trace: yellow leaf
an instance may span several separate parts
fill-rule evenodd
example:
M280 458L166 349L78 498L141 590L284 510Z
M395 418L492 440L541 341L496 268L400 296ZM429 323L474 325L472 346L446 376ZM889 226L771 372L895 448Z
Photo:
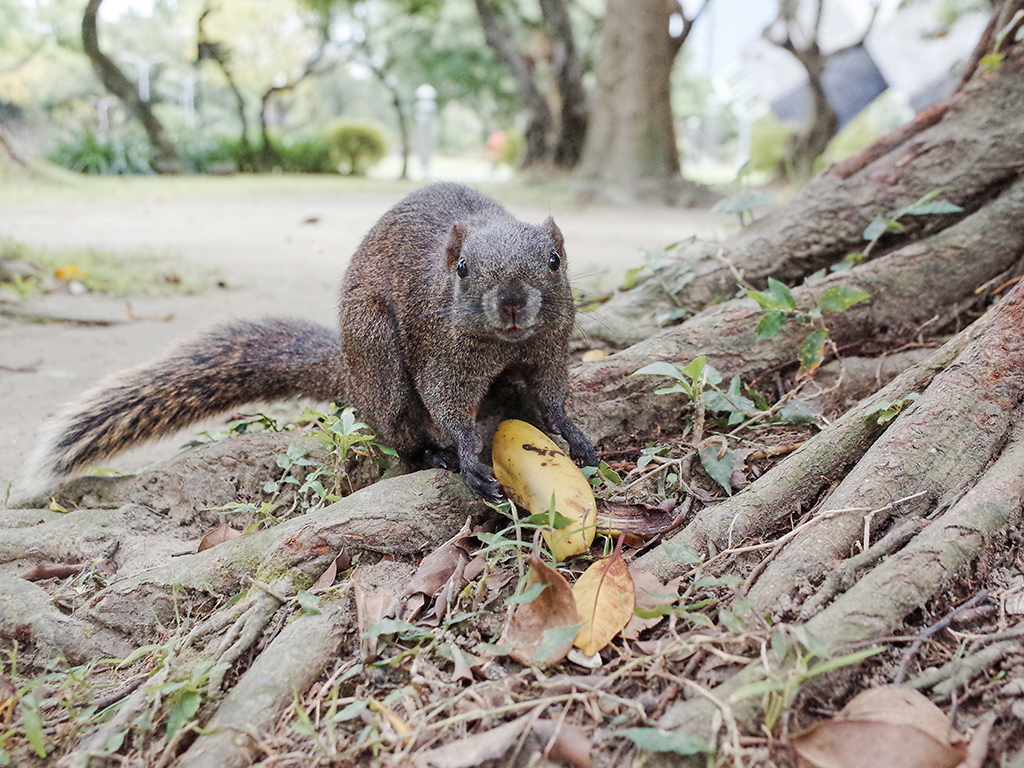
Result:
M63 281L79 280L83 279L89 275L87 271L82 269L76 265L71 264L61 266L55 270L55 277Z
M544 532L545 539L557 561L587 551L594 539L597 509L591 486L570 458L546 435L528 423L517 420L507 420L500 425L495 435L492 450L493 465L496 478L514 502L535 514L542 514L548 510L554 497L556 512L572 521L567 527Z
M589 656L601 650L625 627L632 617L635 601L635 587L623 558L617 553L593 563L574 585L572 590L580 618L583 624L573 643Z
M386 705L371 698L369 701L369 706L384 715L387 720L398 736L406 741L412 734L412 728L396 713Z

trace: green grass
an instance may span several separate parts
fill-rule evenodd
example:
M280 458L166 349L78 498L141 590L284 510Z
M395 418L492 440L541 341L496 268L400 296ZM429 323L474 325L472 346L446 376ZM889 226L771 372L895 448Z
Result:
M8 239L0 238L0 258L27 262L38 268L37 272L16 285L0 283L0 287L12 293L26 295L53 290L65 282L76 279L92 291L115 296L147 296L174 293L197 293L212 285L213 274L182 274L172 254L163 254L153 251L139 251L128 254L116 254L93 248L70 249L42 248L31 246Z

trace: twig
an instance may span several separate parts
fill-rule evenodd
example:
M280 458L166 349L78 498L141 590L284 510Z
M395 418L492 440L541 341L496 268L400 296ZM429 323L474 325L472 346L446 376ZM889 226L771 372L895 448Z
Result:
M963 610L973 607L988 597L988 590L982 590L966 602L955 608L938 621L921 632L910 647L904 652L900 665L893 680L894 684L902 684L905 679L909 662L925 643L929 639L943 629L949 626L953 617Z
M800 615L801 620L805 621L817 614L834 595L850 587L857 572L875 564L885 556L901 548L924 528L925 521L916 517L905 521L889 532L871 547L844 561L840 567L828 573L817 592L803 604Z

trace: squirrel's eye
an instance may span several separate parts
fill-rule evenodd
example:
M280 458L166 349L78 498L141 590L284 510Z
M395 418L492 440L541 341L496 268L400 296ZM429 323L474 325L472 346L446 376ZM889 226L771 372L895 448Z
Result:
M560 257L558 253L553 250L550 254L548 263L549 267L552 271L556 271L560 268L561 261Z
M469 275L468 266L464 258L458 262L456 270L457 274L460 279L464 279Z

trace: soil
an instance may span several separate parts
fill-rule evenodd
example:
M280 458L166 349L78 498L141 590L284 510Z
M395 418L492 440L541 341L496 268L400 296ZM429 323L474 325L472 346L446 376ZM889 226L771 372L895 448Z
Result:
M336 192L319 185L312 191L259 190L247 185L225 193L224 180L213 180L218 192L204 195L201 180L192 181L198 195L169 194L157 183L110 195L109 179L100 198L0 203L0 236L33 246L76 249L90 247L120 254L155 257L168 272L206 273L209 287L198 293L119 298L90 293L53 292L16 302L18 313L64 319L56 322L29 322L0 313L0 501L18 475L37 432L49 416L105 376L146 361L177 340L221 319L271 314L298 316L333 325L337 286L348 257L372 223L409 190L405 187L365 189L339 183ZM693 236L720 237L732 222L708 211L550 204L538 198L525 202L522 189L498 187L487 189L524 220L538 222L553 214L566 236L574 282L583 286L613 289L627 269L642 264L643 251ZM176 436L109 460L110 467L131 472L173 455L188 436ZM190 437L205 426L187 430Z

